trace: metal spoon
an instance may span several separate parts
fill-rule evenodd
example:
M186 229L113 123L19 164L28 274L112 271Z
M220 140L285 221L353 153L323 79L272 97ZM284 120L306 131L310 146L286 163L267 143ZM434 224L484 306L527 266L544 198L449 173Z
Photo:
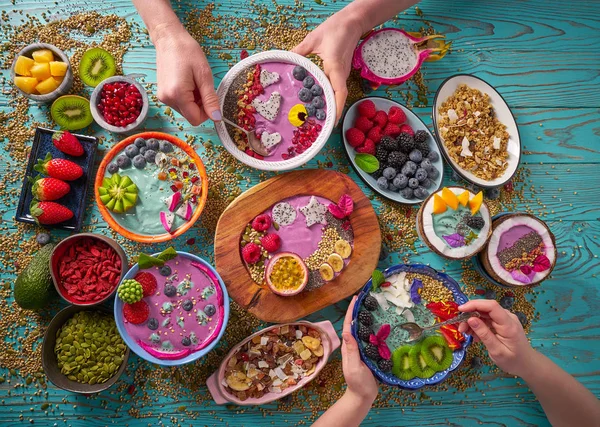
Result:
M465 321L471 317L480 317L480 314L476 311L472 312L462 313L458 315L451 319L426 327L422 327L415 323L411 322L406 323L397 325L392 329L392 331L398 328L404 329L408 332L409 336L404 342L410 342L418 340L422 336L425 331L436 329L444 325L459 323Z
M254 132L249 131L236 124L228 119L223 117L222 121L232 126L245 133L247 137L249 145L252 150L258 154L262 156L267 156L270 154L261 142L256 136Z

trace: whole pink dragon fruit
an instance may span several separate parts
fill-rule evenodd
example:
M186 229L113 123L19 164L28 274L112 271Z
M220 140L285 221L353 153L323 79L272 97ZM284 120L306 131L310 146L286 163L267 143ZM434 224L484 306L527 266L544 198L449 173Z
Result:
M392 28L383 28L369 33L355 50L352 63L353 67L359 70L362 77L375 85L374 89L380 85L398 85L409 79L417 72L424 61L432 61L441 59L449 49L450 44L438 39L445 38L441 35L434 35L422 36L418 33L410 33L400 29Z

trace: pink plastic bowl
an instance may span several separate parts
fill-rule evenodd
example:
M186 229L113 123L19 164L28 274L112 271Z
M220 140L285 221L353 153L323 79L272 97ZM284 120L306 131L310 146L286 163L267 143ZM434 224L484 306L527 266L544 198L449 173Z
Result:
M235 346L231 350L224 359L218 370L211 375L207 381L207 386L215 402L220 405L228 403L233 403L238 405L247 406L266 404L284 397L294 392L303 387L315 378L327 363L329 357L340 345L340 340L330 321L324 321L316 323L312 323L307 321L300 321L284 324L274 325L263 329L253 334ZM315 371L312 375L304 378L295 385L288 388L283 393L268 393L260 398L249 398L243 402L228 392L222 384L224 377L225 369L229 360L238 349L257 335L261 335L270 330L281 327L286 325L304 325L309 326L317 330L321 335L324 354L317 364Z

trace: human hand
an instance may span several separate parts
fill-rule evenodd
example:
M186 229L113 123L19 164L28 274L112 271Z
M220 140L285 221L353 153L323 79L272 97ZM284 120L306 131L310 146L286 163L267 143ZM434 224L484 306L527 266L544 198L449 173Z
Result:
M351 333L352 312L357 298L358 297L354 296L349 306L345 316L342 335L343 340L341 349L342 355L342 366L345 380L347 384L347 393L350 393L360 401L369 401L369 405L374 401L378 393L378 385L370 369L361 361L358 344Z
M472 317L459 325L459 331L473 335L476 341L481 341L486 347L493 362L504 371L513 375L522 376L529 368L536 353L529 343L527 339L522 326L516 315L503 308L494 300L472 300L458 307L461 312L468 312L479 311L481 318Z
M160 101L170 106L182 115L193 126L199 125L210 118L216 122L222 118L219 106L219 100L216 94L212 73L206 57L201 47L187 32L183 27L176 26L175 28L164 28L156 30L159 35L154 40L157 53L157 72L158 88L157 95Z

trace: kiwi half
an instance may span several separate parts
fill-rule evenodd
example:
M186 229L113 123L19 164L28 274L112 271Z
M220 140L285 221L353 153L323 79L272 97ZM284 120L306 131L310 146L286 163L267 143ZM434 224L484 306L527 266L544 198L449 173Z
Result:
M394 350L392 357L393 366L392 369L392 373L397 377L402 380L409 380L415 377L410 365L410 359L409 354L413 346L405 345Z
M105 50L100 48L93 48L88 50L83 55L79 67L79 75L84 84L92 87L96 87L101 82L107 78L112 77L116 72L116 65L113 56Z
M56 124L63 129L70 130L77 130L86 127L92 123L93 119L90 109L90 104L88 100L80 96L72 95L66 95L58 98L54 101L51 107L51 115Z
M422 351L422 343L418 343L412 347L409 353L409 359L410 367L414 376L425 379L429 378L435 374L436 370L429 366L423 356Z
M439 372L445 370L451 366L453 359L453 353L448 346L444 338L435 334L424 339L421 344L421 354L428 366Z

